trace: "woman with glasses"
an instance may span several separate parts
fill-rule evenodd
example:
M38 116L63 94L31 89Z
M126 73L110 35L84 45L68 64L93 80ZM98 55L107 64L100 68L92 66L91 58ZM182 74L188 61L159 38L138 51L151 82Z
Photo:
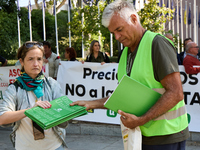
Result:
M21 76L17 77L14 84L9 85L4 94L2 102L0 104L0 125L5 126L14 126L13 131L10 136L12 142L16 150L53 150L63 150L67 147L65 141L65 129L63 129L67 127L67 122L46 130L44 130L29 118L25 116L24 112L28 109L38 106L47 109L51 107L51 105L49 102L64 95L58 82L51 77L45 78L42 72L43 59L44 51L42 43L36 42L27 42L18 49L18 57L22 67L21 70Z
M107 53L100 52L100 45L99 41L95 40L93 40L90 45L90 54L87 56L86 61L87 62L100 62L103 66L103 64L108 63L110 62L109 57L105 54Z

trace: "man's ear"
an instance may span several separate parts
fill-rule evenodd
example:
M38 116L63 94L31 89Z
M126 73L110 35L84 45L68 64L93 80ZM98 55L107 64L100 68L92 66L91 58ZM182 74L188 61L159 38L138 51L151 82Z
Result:
M137 21L137 16L135 14L131 14L130 18L132 23L135 24L138 20Z

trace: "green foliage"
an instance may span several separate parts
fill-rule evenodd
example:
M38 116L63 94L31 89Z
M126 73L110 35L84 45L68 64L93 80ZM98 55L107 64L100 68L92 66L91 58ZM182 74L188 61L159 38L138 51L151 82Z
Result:
M138 12L138 13L140 17L141 25L146 29L154 32L158 32L163 33L164 29L163 28L163 23L166 23L167 20L171 20L173 16L172 13L173 15L174 10L172 10L169 8L163 7L159 7L157 3L160 1L156 0L149 0L149 3L145 5L144 9L140 9L142 10ZM172 15L167 15L170 14Z
M15 58L17 46L17 30L17 26L15 25L17 22L16 13L9 13L2 11L0 11L0 45L1 55L5 57L5 58L9 58L6 56L12 57L10 58Z
M18 35L17 16L17 12L12 13L8 13L1 10L0 13L0 45L1 55L5 57L7 59L16 59L16 55L18 47ZM32 39L35 41L43 41L43 29L42 10L40 9L36 10L35 8L32 12L31 20L32 24ZM20 30L21 44L22 44L27 41L30 41L30 33L29 26L28 13L28 9L26 8L21 8L20 12L19 12L21 20L20 21ZM55 53L55 21L54 16L50 15L46 10L46 19L45 17L46 25L46 36L48 41L52 43L52 49Z
M98 16L98 10L97 6L93 5L94 6L85 6L82 10L79 6L79 8L76 8L72 11L71 12L73 15L72 21L67 24L71 26L72 38L76 41L72 41L76 43L79 42L81 46L82 36L82 31L84 34L84 42L86 49L88 48L91 41L92 40L94 39L90 38L94 35L98 35L99 34L98 31L100 30L99 23L100 25L100 20ZM84 21L82 26L82 24L82 13L84 13Z
M17 6L16 8L15 0L0 0L0 11L3 11L9 13L7 14L13 13L17 11Z
M14 66L17 61L16 59L14 60L8 60L7 65L8 66Z
M101 23L102 13L107 3L105 2L99 2L99 11L100 13L98 15L98 6L94 5L90 6L88 5L83 8L79 7L72 10L71 11L71 22L67 23L67 28L69 24L71 28L71 35L72 47L74 47L77 52L77 56L80 57L82 56L82 33L84 33L84 37L83 41L85 49L85 51L89 50L90 43L94 40L98 40L98 39L100 35L101 41L101 51L105 51L109 52L110 50L110 33L108 29L101 25ZM69 46L69 38L68 36L66 37L61 37L61 39L59 42L61 46L59 47L65 47ZM113 37L113 45L114 53L116 56L118 55L117 42ZM82 25L82 22L82 13L84 13L84 21ZM93 3L97 3L94 0ZM99 30L100 32L102 34L99 34Z

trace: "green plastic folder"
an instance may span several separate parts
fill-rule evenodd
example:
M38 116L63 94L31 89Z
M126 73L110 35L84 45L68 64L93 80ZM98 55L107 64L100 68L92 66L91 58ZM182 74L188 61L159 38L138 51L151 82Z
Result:
M121 80L119 84L115 90L109 98L104 104L105 107L117 113L119 109L127 113L133 114L137 116L141 116L149 110L157 101L161 96L161 94L140 83L137 81L127 76L124 76Z
M62 97L56 99L50 102L52 104L51 108L45 109L42 108L38 106L27 110L25 111L25 115L38 124L41 128L46 129L56 126L62 123L80 116L88 114L87 113L86 108L81 106L76 105L74 106L70 106L69 104L73 102L66 96L62 96Z

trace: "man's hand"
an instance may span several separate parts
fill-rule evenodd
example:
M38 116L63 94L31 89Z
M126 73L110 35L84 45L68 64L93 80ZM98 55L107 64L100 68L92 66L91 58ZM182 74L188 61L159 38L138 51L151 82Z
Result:
M92 101L77 101L70 104L70 106L72 106L77 105L86 107L86 110L92 109L91 106L92 102L91 104Z
M43 59L44 63L48 63L48 59Z
M142 121L141 118L131 114L123 112L124 111L118 110L118 113L122 116L120 118L125 127L132 129L137 128L135 127L140 126L144 124L140 123Z
M104 106L105 101L109 98L107 97L104 98L90 101L77 101L70 104L70 106L72 106L77 105L86 107L86 110L93 109L106 109Z

